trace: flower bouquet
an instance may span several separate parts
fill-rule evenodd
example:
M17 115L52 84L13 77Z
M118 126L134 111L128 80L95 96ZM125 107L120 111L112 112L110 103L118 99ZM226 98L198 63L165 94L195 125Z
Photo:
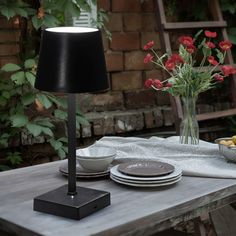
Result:
M180 142L187 144L189 143L194 144L198 144L199 140L199 129L195 114L195 105L199 94L212 88L218 83L223 82L226 77L236 73L236 69L227 65L223 65L227 50L229 50L232 46L231 42L227 40L216 43L212 41L217 37L217 33L205 30L202 38L203 30L200 30L194 37L188 36L183 36L179 37L179 52L171 55L166 53L160 57L154 49L153 50L154 42L152 41L147 43L144 47L144 51L151 51L144 57L144 63L152 63L157 67L162 68L168 75L167 79L163 80L150 78L145 81L145 87L157 90L165 91L174 96L179 96L183 103L183 119L180 126Z

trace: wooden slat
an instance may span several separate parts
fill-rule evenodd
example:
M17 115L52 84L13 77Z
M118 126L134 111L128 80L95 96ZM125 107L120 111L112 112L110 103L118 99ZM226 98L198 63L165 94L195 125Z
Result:
M203 28L223 28L227 26L227 23L224 21L200 21L196 22L170 22L164 23L162 24L164 29L169 30L186 29Z
M229 205L222 208L212 212L210 215L214 228L216 232L217 236L235 236L236 234L236 211Z
M197 120L200 121L214 119L225 117L229 116L236 115L236 108L231 109L225 110L213 112L200 114L197 115Z

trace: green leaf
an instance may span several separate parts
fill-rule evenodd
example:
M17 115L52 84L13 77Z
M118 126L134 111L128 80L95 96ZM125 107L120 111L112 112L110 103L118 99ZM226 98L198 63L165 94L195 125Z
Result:
M7 91L3 91L2 94L3 97L7 99L11 98L10 97L10 93Z
M26 127L30 134L31 134L35 137L39 136L42 131L42 129L43 127L39 125L31 123L28 123L26 126Z
M79 124L84 125L89 125L89 122L86 120L87 119L81 116L78 116L77 114L76 119L76 126L78 127L81 125Z
M42 127L42 132L45 134L50 136L51 137L55 136L54 135L51 129L47 127Z
M11 165L16 165L21 163L22 162L21 153L19 152L8 152L7 154L7 158L6 158L9 162L10 160Z
M31 93L26 93L28 94L24 94L21 98L22 103L25 107L26 106L34 102L35 100L35 94Z
M25 126L28 122L28 117L23 114L16 114L11 116L10 115L10 119L13 127L21 127Z
M219 60L220 64L223 64L224 62L224 56L222 52L220 50L216 49L215 49L217 53L216 55Z
M58 156L62 159L64 159L66 157L66 153L63 149L59 149L57 152Z
M36 80L35 75L30 72L26 72L25 75L27 80L30 84L33 88L34 87L35 81Z
M52 102L48 99L46 95L42 94L38 94L36 95L39 100L43 106L47 109L51 107L52 106Z
M17 72L11 76L12 82L13 80L15 84L20 85L24 84L25 80L25 73L22 71L18 71L20 72Z
M43 24L43 20L39 19L37 16L33 16L32 18L32 22L35 29L38 30Z
M28 13L25 9L21 8L16 8L15 10L17 14L18 14L23 17L27 18L28 17Z
M11 17L15 16L16 12L12 9L8 7L4 6L2 6L0 10L1 14L6 17L7 17L8 21Z
M37 119L37 118L33 121L36 123L42 126L52 128L54 127L54 124L50 122L47 118L41 119Z
M60 149L63 145L62 142L59 141L54 139L50 139L49 141L51 145L56 151Z
M44 16L43 23L46 27L54 27L58 25L59 23L58 19L52 15L45 14Z
M13 72L17 71L21 69L21 67L17 65L12 63L7 63L9 64L6 64L0 69L6 72Z
M62 120L66 120L67 118L67 112L57 109L54 111L54 116L57 118Z
M26 69L30 69L36 64L34 59L27 59L24 63L24 65Z

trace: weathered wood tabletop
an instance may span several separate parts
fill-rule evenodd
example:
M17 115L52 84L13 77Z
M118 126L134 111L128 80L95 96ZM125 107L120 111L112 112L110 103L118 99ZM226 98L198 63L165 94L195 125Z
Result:
M73 236L77 235L81 236L94 235L110 236L117 235L149 235L173 226L182 221L196 217L203 213L210 211L227 204L236 201L236 179L222 179L190 177L185 177L178 183L167 187L149 188L140 188L130 187L118 184L109 179L78 180L78 185L111 192L111 205L79 221L64 218L33 211L33 199L34 197L67 183L67 178L61 175L58 170L63 161L58 161L51 163L45 164L8 171L0 173L0 229L10 232L15 232L19 235L60 235Z

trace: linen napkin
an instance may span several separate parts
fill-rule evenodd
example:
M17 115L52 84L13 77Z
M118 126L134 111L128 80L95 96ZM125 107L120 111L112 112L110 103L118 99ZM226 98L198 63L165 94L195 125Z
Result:
M236 178L236 164L227 162L219 152L217 143L215 144L200 140L199 145L193 145L179 144L179 136L173 136L168 138L152 137L149 138L129 137L105 136L93 144L93 146L101 146L112 147L117 150L117 160L125 158L128 159L136 158L141 159L152 159L169 163L174 165L178 165L183 171L183 175L188 176L212 177L219 178Z

